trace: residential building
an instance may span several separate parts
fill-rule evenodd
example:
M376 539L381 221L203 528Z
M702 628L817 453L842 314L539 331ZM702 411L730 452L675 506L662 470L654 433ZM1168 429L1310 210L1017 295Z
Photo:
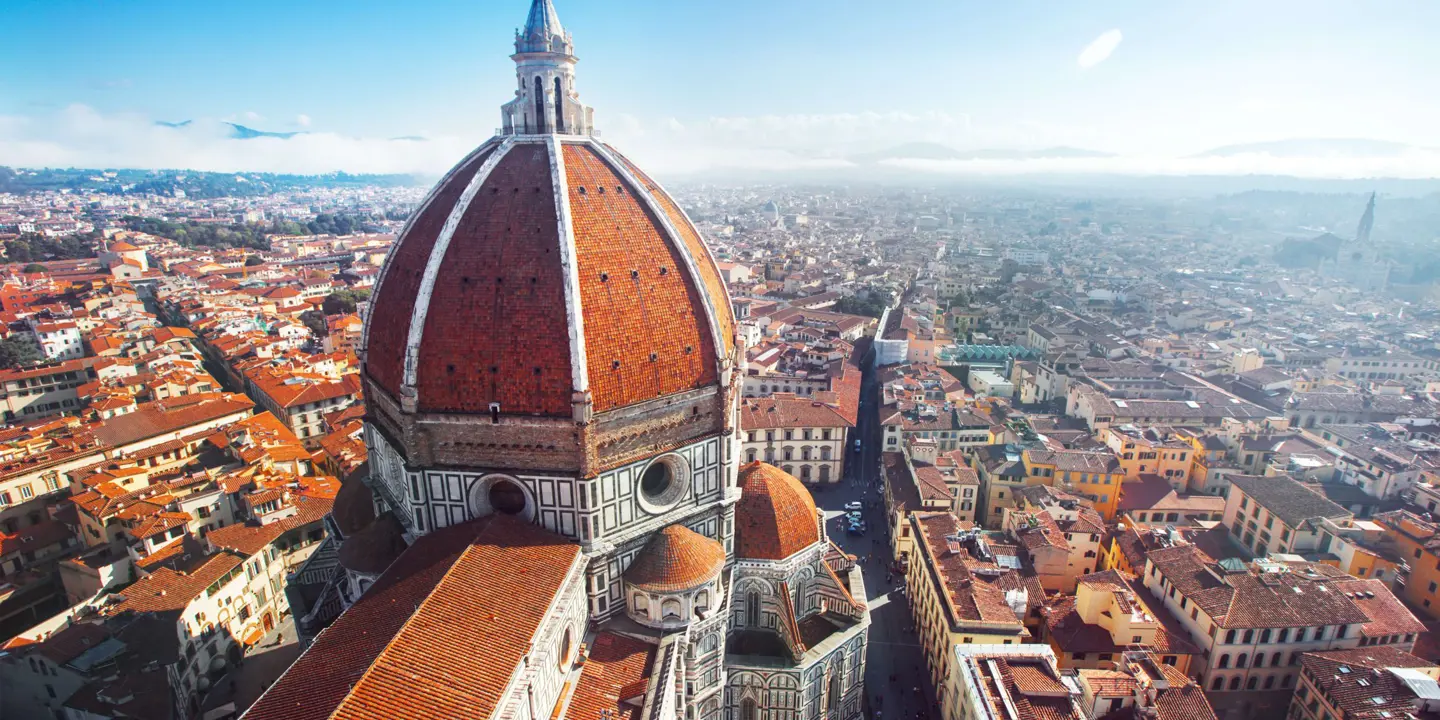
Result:
M1049 720L1082 720L1087 717L1078 697L1063 680L1049 647L1041 644L976 644L955 646L947 651L950 669L941 695L946 700L940 704L944 720L964 720L998 718L1045 718Z
M1300 682L1292 699L1287 716L1291 720L1359 720L1373 718L1425 718L1440 715L1440 668L1432 662L1393 648L1358 648L1354 649L1305 653L1301 659Z
M847 444L849 430L855 423L843 413L838 404L781 393L767 398L748 398L742 401L740 408L741 430L744 434L743 450L746 462L762 461L776 465L807 483L831 484L840 482L844 476L845 458L852 453Z
M1353 517L1351 513L1306 485L1286 476L1260 476L1236 475L1230 477L1231 491L1226 500L1223 523L1237 540L1257 556L1288 553L1303 553L1317 550L1321 540L1320 520L1348 521Z

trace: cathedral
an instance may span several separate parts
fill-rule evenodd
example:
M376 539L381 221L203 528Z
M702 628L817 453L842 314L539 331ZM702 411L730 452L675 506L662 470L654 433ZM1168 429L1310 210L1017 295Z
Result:
M1321 259L1318 272L1324 277L1344 281L1363 291L1383 290L1389 286L1392 267L1390 262L1380 258L1371 241L1375 208L1375 194L1372 193L1358 225L1354 241L1340 242L1334 257Z
M676 202L642 170L595 136L593 111L578 99L573 42L549 0L535 0L515 40L516 96L502 107L501 132L459 161L429 194L398 238L377 283L361 346L367 413L368 470L346 480L326 521L327 540L292 576L287 589L306 651L244 716L253 720L344 718L499 718L521 720L842 720L861 717L868 617L859 567L832 543L812 497L797 479L765 463L740 464L738 403L745 362L726 286L701 235Z

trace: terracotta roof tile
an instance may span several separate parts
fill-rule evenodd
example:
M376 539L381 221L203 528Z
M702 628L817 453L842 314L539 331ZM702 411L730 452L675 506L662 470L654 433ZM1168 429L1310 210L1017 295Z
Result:
M785 559L819 541L817 509L812 496L796 478L771 465L756 461L741 468L739 482L742 494L735 511L736 532L735 553L738 558L773 560Z
M714 383L717 378L717 354L698 287L692 283L679 251L666 236L661 225L638 200L632 188L620 193L623 184L617 173L589 147L565 143L564 151L584 322L589 376L595 411L603 411ZM728 305L718 311L728 315Z
M571 416L572 372L557 217L548 149L542 144L518 144L508 151L487 178L455 230L434 285L416 372L416 387L422 412L485 412L491 402L498 402L504 414Z
M551 603L581 559L579 546L539 527L505 515L493 515L428 534L417 541L349 610L342 614L248 711L246 720L383 720L491 716L516 668L528 652Z
M448 216L471 178L488 157L491 149L460 162L451 172L451 180L439 186L432 201L411 220L401 239L393 244L386 262L386 269L371 306L366 368L369 375L383 388L398 397L403 376L404 356L411 318L424 269L435 242Z
M639 588L656 592L668 592L692 589L716 577L726 561L725 551L719 542L680 525L671 525L654 534L624 572L625 581Z
M608 632L600 632L592 639L588 656L565 713L566 720L637 720L642 709L647 680L651 674L656 651L654 646L636 639ZM638 699L638 703L625 701Z

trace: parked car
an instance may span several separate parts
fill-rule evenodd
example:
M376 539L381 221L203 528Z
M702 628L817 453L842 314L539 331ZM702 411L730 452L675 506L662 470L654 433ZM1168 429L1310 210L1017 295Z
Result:
M854 525L850 525L847 529L847 534L861 536L865 535L865 529L861 526Z
M857 453L861 451L861 439L856 439L854 445L854 449Z
M863 509L863 503L856 501L855 502L851 502L844 504L844 509L848 511L857 511Z

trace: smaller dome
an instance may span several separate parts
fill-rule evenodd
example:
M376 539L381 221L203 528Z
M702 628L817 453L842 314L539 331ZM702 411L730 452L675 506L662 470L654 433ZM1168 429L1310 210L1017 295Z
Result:
M350 571L370 575L378 575L384 572L408 547L403 535L404 529L401 523L392 512L386 512L368 526L345 539L338 552L339 565Z
M347 538L363 529L375 520L374 496L360 474L354 474L343 483L334 500L331 510L332 517L341 534Z
M722 544L680 525L671 525L654 534L624 573L624 581L637 588L649 592L662 593L689 590L714 579L725 563L726 557Z
M742 467L739 480L742 495L736 506L736 556L745 559L780 560L788 558L820 540L816 506L810 493L797 479L777 467L761 462L754 462Z

